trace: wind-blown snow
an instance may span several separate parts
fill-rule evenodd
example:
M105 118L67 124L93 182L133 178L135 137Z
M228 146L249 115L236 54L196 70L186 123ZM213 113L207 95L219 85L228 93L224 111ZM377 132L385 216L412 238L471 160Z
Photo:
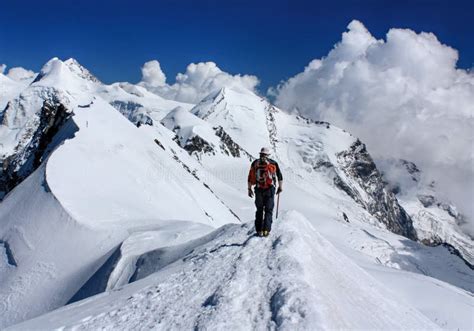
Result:
M77 289L78 284L84 283L93 271L103 263L103 259L114 246L114 237L118 234L111 232L89 231L72 219L50 192L44 177L44 167L41 167L3 201L0 210L0 237L8 242L18 266L3 276L0 285L0 295L2 299L0 305L0 327L35 316L65 304Z
M33 121L44 99L56 95L74 114L54 139L60 144L37 170L8 195L0 206L0 238L8 243L18 264L17 268L3 272L0 284L0 294L3 299L0 305L0 328L64 305L128 235L146 226L152 229L172 222L189 221L202 224L208 229L239 220L225 204L155 142L149 134L137 128L104 100L93 95L99 83L73 62L63 62L53 58L43 70L40 79L29 87L16 102L24 102L26 112L18 112L5 119L4 123L17 123L18 128L13 125L2 126L8 137L14 137L17 128L28 129L28 121ZM166 245L165 235L159 244ZM175 243L172 233L167 238ZM68 91L62 92L61 87L68 87Z
M217 226L226 223L234 218L223 204L215 206L213 196L204 186L192 180L192 175L187 172L150 139L139 133L139 129L135 127L104 101L97 98L89 108L76 108L74 119L79 128L74 140L68 141L50 157L47 168L48 182L51 189L60 201L71 201L65 207L74 217L93 227L99 226L109 228L117 224L133 222L134 226L138 226L142 222L154 222L157 218L165 220L191 220ZM177 201L186 208L175 209ZM71 165L71 159L77 160ZM67 172L60 169L69 168Z
M289 212L284 215L269 239L255 238L251 225L227 226L210 235L210 242L200 246L177 262L146 278L119 291L104 295L67 307L56 312L12 328L19 330L35 326L46 328L87 329L146 328L169 329L230 329L234 330L271 329L293 330L300 329L438 329L436 325L416 309L405 302L399 301L380 283L342 254L318 233L302 215L295 212ZM333 288L344 288L344 295L335 292ZM460 306L461 311L465 315L467 306Z
M325 120L348 130L362 139L377 158L400 158L413 161L425 172L425 182L429 183L434 179L445 194L444 199L451 200L473 221L474 174L473 170L474 140L474 77L473 73L456 68L458 54L456 50L443 44L431 33L416 33L408 29L391 29L384 40L376 40L359 21L352 21L342 39L326 57L314 60L300 73L283 83L275 90L276 104L283 109L289 110L296 109L303 115L316 119ZM472 233L473 222L465 229Z

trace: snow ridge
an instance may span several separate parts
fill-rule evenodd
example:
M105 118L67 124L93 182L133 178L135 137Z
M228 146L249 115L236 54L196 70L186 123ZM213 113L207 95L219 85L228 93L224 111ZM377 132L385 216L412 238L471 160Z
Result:
M348 329L436 329L437 327L422 314L405 303L395 301L390 293L374 279L352 262L319 234L301 214L291 211L284 214L280 222L276 223L270 238L264 239L253 236L252 223L240 225L227 225L208 237L210 241L196 248L180 260L152 275L117 291L87 300L89 309L81 311L82 302L62 308L57 312L67 316L66 320L55 322L54 313L35 319L36 326L48 321L47 328L63 328L80 330L95 329L189 329L236 330L267 329L271 330ZM16 326L11 329L26 329L34 325L27 322ZM344 296L334 288L344 288Z
M21 93L1 115L0 140L4 174L23 175L0 206L0 298L0 329L65 305L76 292L75 300L105 292L13 328L130 329L134 328L183 329L430 329L435 326L472 329L472 271L451 253L463 254L467 252L424 246L405 237L416 239L409 215L416 215L422 205L435 216L456 215L454 207L429 206L431 197L403 196L408 200L400 205L362 143L342 129L283 112L252 92L227 88L212 93L196 106L162 98L139 86L127 83L103 84L73 59L61 62L57 57L46 64L34 83L24 90L13 86L12 94ZM286 182L282 210L293 209L277 221L269 239L254 238L252 223L239 224L253 218L254 206L245 193L249 163L263 145L269 147L283 169ZM439 234L437 223L414 217L416 228L427 232L419 239ZM443 223L441 242L458 231L451 223ZM424 287L423 296L413 296L411 288ZM395 287L381 286L391 279ZM440 296L445 302L432 304ZM7 95L0 90L0 102ZM468 254L473 246L465 245Z

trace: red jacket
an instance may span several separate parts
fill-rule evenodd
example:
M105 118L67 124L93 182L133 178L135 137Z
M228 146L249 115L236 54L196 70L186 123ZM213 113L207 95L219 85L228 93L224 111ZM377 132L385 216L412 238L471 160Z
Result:
M267 188L271 186L275 186L276 180L281 181L283 178L278 163L272 159L268 159L265 164L261 164L260 159L256 159L258 160L253 161L250 168L248 176L248 183L251 185L257 185L257 188Z

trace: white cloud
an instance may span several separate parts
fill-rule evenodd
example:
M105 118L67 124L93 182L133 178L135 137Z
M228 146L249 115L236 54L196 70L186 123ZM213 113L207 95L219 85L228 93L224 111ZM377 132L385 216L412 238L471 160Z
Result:
M34 78L36 74L33 71L25 69L21 67L15 67L8 70L7 76L13 80L20 82L21 81L29 80Z
M339 126L347 129L365 141L372 153L381 158L394 157L414 161L429 176L437 181L441 191L454 201L463 212L473 219L474 180L474 74L456 68L458 54L456 50L439 42L433 33L416 33L407 29L392 29L387 33L386 40L376 40L359 21L352 21L340 41L326 57L314 60L300 73L270 91L275 97L277 106L290 111L295 109L308 117L330 121Z
M141 69L142 73L142 81L149 86L153 87L162 86L166 84L166 77L162 70L159 62L155 60L151 60L153 61L146 62Z
M175 84L169 85L165 83L165 76L160 67L159 62L155 60L145 63L142 69L143 78L139 84L144 86L151 91L166 98L184 102L197 103L210 93L223 87L243 88L254 91L259 82L258 77L251 75L232 75L223 71L213 62L190 63L187 67L185 73L177 73Z
M4 64L0 64L0 74L3 74L7 66Z

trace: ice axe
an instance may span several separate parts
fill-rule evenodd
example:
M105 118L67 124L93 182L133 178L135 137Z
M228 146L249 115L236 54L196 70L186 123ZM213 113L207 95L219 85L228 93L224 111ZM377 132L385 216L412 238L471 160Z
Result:
M276 219L278 219L279 205L280 197L280 193L278 193L277 196L277 204L276 215Z

